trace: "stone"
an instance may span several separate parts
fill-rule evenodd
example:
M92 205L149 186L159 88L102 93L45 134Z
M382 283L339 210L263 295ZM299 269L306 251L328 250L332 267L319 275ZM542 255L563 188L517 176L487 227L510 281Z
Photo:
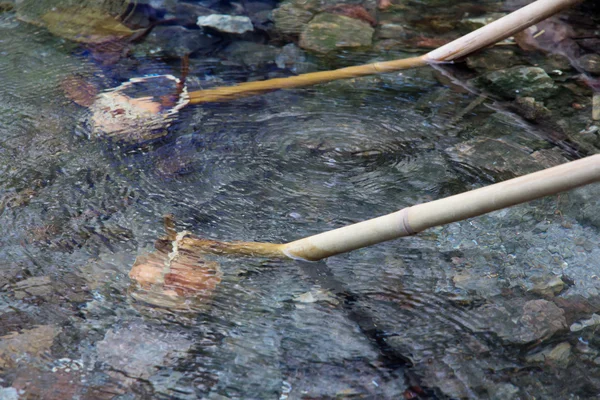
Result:
M198 17L212 15L217 13L211 9L198 4L194 4L185 2L177 2L175 14L177 19L179 20L178 24L191 27L196 25Z
M244 64L250 67L258 67L270 64L274 64L276 58L279 53L279 49L273 46L247 41L236 41L227 47L224 52L227 56L228 59Z
M531 355L526 356L526 361L530 363L539 363L548 364L559 367L563 368L567 367L570 359L571 353L571 345L567 342L562 342L554 347L546 349Z
M552 96L556 88L552 79L542 68L536 67L519 66L488 73L474 80L474 83L482 89L486 89L506 99L514 99L519 96L528 97L532 97L538 100L543 100Z
M51 280L49 277L43 276L38 277L34 277L23 280L16 283L13 288L14 292L15 298L22 299L33 296L42 297L48 296L52 293Z
M254 28L250 18L243 16L234 16L222 14L215 14L207 16L200 16L197 20L197 25L201 27L209 27L221 32L228 33L242 34L243 33L253 31Z
M480 169L489 171L504 178L510 178L539 170L540 168L536 160L531 157L529 149L506 140L490 139L485 138L483 139L475 139L461 143L447 150L453 159L461 163Z
M49 350L53 343L55 337L61 332L60 328L50 325L46 325L19 332L14 332L5 336L0 337L0 370L11 368L17 364L19 359L23 358L27 355L31 357L40 357Z
M6 388L0 388L0 400L19 400L19 395L18 391L14 388L13 387L10 387Z
M324 302L329 303L335 305L339 304L339 299L338 301L335 295L330 292L326 290L320 289L315 290L311 291L298 295L293 298L294 301L300 303L307 303Z
M540 281L535 284L529 291L536 294L546 297L553 297L561 292L564 288L565 284L560 277L554 276Z
M283 2L272 12L272 16L276 30L284 34L295 35L299 35L306 24L313 18L314 14L310 11L297 7L292 2Z
M289 43L283 47L275 59L276 64L278 68L284 69L288 69L292 71L298 73L302 73L306 71L308 65L307 60L306 53L293 43Z
M321 13L311 20L308 25L304 28L300 37L300 47L320 53L326 53L344 48L362 47L371 46L374 30L368 23L355 19L340 15L328 13Z
M10 2L4 1L5 2L0 2L0 14L6 12L12 11L14 7L14 4Z
M570 326L570 331L573 332L577 332L589 327L600 325L600 315L596 314L592 314L590 318L586 320L582 320L574 323Z
M551 118L552 112L544 106L542 102L536 100L532 97L519 97L515 100L513 109L515 109L515 112L520 115L524 118L530 121L542 121Z
M480 309L482 314L488 321L488 329L496 333L501 339L510 344L518 344L522 345L537 341L542 341L549 338L557 332L567 330L567 325L564 311L553 303L546 300L539 299L528 301L523 304L512 304L506 303L505 305L491 304L484 306Z
M165 56L171 58L179 59L188 54L197 53L210 53L222 39L213 35L208 34L197 29L190 29L180 26L159 26L154 29L143 42L135 46L134 51L134 55L140 57L150 57Z
M581 57L577 60L578 64L587 72L594 74L600 74L600 54L590 53L592 54L587 54Z
M139 324L135 323L125 326L108 330L103 340L97 343L97 360L105 363L115 370L133 378L147 379L152 376L156 368L166 365L183 356L192 347L192 342L182 335L169 332L158 332Z
M466 59L467 66L477 71L482 73L509 68L519 64L521 61L513 49L491 47L493 48L487 48L468 56Z
M460 26L468 31L473 31L480 28L505 16L505 13L489 13L479 16L466 18L460 21Z
M120 23L107 12L91 8L84 8L72 7L74 8L57 9L53 9L42 16L42 20L49 31L56 36L80 43L91 44L98 44L116 40L122 40L134 34L134 32L126 26Z
M400 24L391 22L386 22L379 24L377 31L377 37L380 39L406 39L407 35L404 26Z

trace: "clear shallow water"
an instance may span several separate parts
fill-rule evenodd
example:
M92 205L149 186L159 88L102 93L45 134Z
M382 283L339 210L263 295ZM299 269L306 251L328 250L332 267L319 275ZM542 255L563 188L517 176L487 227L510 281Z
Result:
M41 30L2 16L0 27L0 191L4 205L0 219L0 337L0 386L19 389L22 397L81 398L289 398L400 398L405 395L433 398L465 397L500 398L519 390L525 396L594 392L594 379L581 378L583 370L597 371L597 364L575 355L569 371L529 364L523 356L537 347L500 322L521 319L523 302L541 297L528 292L535 276L564 273L574 277L564 304L581 295L593 302L600 287L591 277L597 268L597 230L585 222L579 210L563 206L564 220L556 215L556 197L316 263L289 262L253 259L218 259L224 276L213 297L199 298L187 313L152 308L132 298L128 274L137 256L152 251L154 241L163 235L162 216L173 212L179 228L213 239L283 242L397 210L403 207L466 190L494 180L494 171L460 157L448 148L475 137L474 127L483 126L492 111L484 107L459 119L456 113L477 98L437 82L432 71L416 71L397 76L274 93L250 99L186 109L165 140L140 149L87 139L86 110L66 99L60 84L74 73L105 89L135 75L153 73L178 73L178 68L155 60L124 60L111 67L98 65L79 50ZM509 138L522 145L540 142L539 136L513 121L496 119L486 136ZM565 325L549 343L585 344L593 351L598 344L589 335L569 334ZM206 78L207 60L192 61L191 87ZM17 332L25 343L40 342L38 348L23 350L6 336ZM571 383L556 393L556 375ZM235 70L222 73L225 79L240 75ZM54 338L47 345L37 335ZM228 69L215 60L214 68Z

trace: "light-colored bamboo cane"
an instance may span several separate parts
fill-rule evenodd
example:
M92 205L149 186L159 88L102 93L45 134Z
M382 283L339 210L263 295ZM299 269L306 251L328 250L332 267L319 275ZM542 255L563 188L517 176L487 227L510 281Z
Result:
M182 235L177 247L190 251L235 255L274 257L285 257L314 261L389 240L411 235L429 228L478 216L490 212L600 181L600 154L589 157L485 187L431 202L415 205L390 214L298 240L284 244L245 242L228 243L198 238L190 234Z
M504 39L582 0L538 0L475 31L422 56L350 67L329 71L314 72L286 78L277 78L269 80L243 83L236 85L202 90L189 93L190 104L196 104L231 100L275 90L302 87L338 80L392 72L419 67L432 63L450 62Z

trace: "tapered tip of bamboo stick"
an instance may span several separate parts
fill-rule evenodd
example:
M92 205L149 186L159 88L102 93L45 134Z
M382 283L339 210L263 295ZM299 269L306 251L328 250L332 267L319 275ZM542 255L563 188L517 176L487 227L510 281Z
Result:
M169 214L164 217L164 224L167 235L155 242L155 252L138 256L129 274L132 284L130 292L131 297L139 302L161 308L179 311L191 311L201 306L214 295L221 281L223 273L218 262L206 257L212 255L281 258L287 258L282 250L283 246L279 244L248 242L223 242L200 238L186 231L177 232L173 215Z

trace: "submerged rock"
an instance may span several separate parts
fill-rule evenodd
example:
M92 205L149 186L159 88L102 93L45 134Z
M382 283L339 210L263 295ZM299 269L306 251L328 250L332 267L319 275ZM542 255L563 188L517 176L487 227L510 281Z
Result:
M537 353L530 355L526 356L526 361L532 363L542 363L560 367L565 369L568 365L570 360L571 352L571 345L567 342L562 342L554 347L545 349Z
M237 41L227 47L224 52L228 57L230 59L244 64L250 67L258 67L270 64L274 64L276 58L279 53L279 49L273 46L247 41Z
M579 65L587 72L594 74L600 74L600 55L592 53L593 54L587 54L579 58L578 61Z
M556 333L567 329L567 325L564 311L551 302L539 299L525 302L522 306L518 306L511 311L500 305L492 304L484 306L481 310L483 315L487 316L491 330L508 343L515 344L525 344L540 340L546 340Z
M61 331L61 329L51 325L46 325L27 330L24 330L19 333L15 332L5 336L0 337L0 370L2 370L14 367L20 360L28 357L40 357L49 350L53 343L54 339Z
M573 332L577 332L589 327L600 325L600 315L596 314L592 314L590 318L586 320L582 320L574 323L570 326L570 330Z
M96 348L98 361L106 363L117 372L132 378L148 379L155 372L156 368L166 365L184 356L193 344L188 338L180 334L168 332L157 332L148 327L135 323L122 327L118 327L108 330L103 340L97 343Z
M200 16L197 20L197 25L201 27L209 27L225 33L233 33L240 34L254 30L254 28L250 18L243 16L234 16L222 14L214 14L207 16Z
M340 15L329 13L321 13L311 20L309 24L304 28L300 38L300 47L320 53L326 53L343 48L362 47L371 45L374 31L370 24L359 20Z
M303 8L300 8L289 2L282 2L279 7L272 11L272 16L276 30L282 33L292 35L297 35L301 33L304 27L314 16L313 12L307 10Z
M551 96L556 88L552 79L542 68L536 67L519 66L507 69L491 72L480 77L475 80L475 84L483 89L487 89L498 95L508 99L514 99L518 96L525 96L532 97L538 100L544 100Z

